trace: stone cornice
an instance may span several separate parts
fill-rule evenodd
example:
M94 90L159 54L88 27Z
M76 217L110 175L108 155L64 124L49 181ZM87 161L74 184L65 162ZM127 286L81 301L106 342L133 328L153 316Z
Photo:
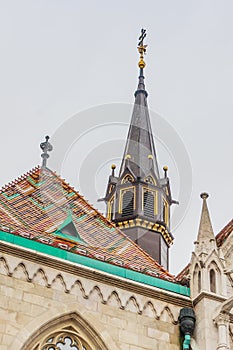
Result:
M33 262L38 265L43 265L46 272L46 266L55 269L59 272L65 272L76 276L85 278L112 286L115 288L120 288L134 294L132 295L138 294L165 302L168 304L172 304L176 306L185 307L192 307L191 299L189 297L180 295L175 293L133 281L116 276L91 268L50 256L46 254L13 245L14 244L0 242L0 252L28 261Z
M193 305L196 306L202 299L207 298L205 299L210 299L216 301L221 302L221 303L227 300L227 298L222 296L217 295L212 293L206 292L201 292L193 301Z

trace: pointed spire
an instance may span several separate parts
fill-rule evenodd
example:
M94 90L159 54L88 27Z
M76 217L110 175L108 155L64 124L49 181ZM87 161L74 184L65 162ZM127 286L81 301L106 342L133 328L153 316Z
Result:
M41 154L42 160L43 158L42 163L42 168L45 168L47 165L47 160L49 157L48 151L49 152L51 152L53 149L52 145L48 142L49 138L49 136L46 136L45 139L46 141L41 143L40 146L41 150L42 148L43 153Z
M204 252L206 253L215 248L216 248L216 242L213 230L209 213L207 205L207 198L210 196L206 193L202 193L200 196L203 200L203 202L201 216L199 228L196 244L196 250L200 253Z
M144 75L143 70L145 67L144 55L146 52L147 45L144 45L144 40L146 36L146 30L142 28L139 40L138 49L140 56L138 64L140 70L139 75L139 80L137 89L135 93L135 102L132 116L125 149L120 171L120 177L124 172L127 167L138 180L152 172L153 171L156 177L159 178L159 173L153 137L151 127L147 101L147 91L145 90Z

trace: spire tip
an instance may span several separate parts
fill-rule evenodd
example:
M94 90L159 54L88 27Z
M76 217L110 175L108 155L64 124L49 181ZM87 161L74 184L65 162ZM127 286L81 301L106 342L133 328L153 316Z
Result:
M204 192L200 194L200 197L204 200L206 200L209 196L209 194L205 192Z

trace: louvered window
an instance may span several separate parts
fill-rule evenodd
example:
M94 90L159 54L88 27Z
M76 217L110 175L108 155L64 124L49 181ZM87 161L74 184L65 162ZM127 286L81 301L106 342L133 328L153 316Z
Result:
M129 216L133 215L134 209L134 194L132 190L128 190L124 192L122 196L122 216Z
M144 207L144 215L152 218L154 217L155 207L154 193L150 191L144 191L143 203Z

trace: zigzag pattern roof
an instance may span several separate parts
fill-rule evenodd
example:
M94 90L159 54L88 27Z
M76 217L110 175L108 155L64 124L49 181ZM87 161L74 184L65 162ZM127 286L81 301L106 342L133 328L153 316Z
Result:
M0 231L4 231L10 234L17 235L59 248L68 250L74 253L86 256L154 276L175 282L175 278L117 228L100 213L95 209L75 190L55 173L46 168L37 167L1 189L0 194ZM78 235L74 236L68 234L64 234L63 228L70 223Z

